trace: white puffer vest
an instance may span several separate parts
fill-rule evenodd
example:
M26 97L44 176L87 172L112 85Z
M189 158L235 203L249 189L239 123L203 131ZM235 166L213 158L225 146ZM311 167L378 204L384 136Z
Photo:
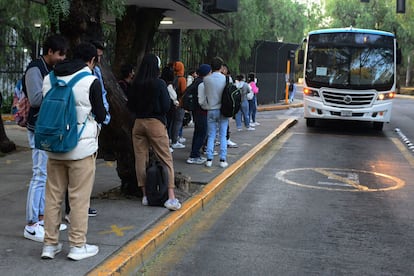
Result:
M47 152L49 158L60 160L79 160L94 154L98 149L98 139L100 128L97 122L95 121L91 112L92 107L89 99L90 87L93 82L97 78L92 74L83 78L76 83L73 88L74 97L76 102L77 117L78 123L78 132L80 132L85 122L85 126L77 145L74 149L66 153L55 153ZM68 83L77 73L84 71L91 73L91 71L87 66L71 75L63 76L56 77ZM43 81L43 96L45 96L51 87L50 78L48 74Z

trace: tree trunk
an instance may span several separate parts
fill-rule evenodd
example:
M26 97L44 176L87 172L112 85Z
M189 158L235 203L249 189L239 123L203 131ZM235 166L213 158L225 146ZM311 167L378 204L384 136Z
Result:
M159 23L163 17L164 9L158 9L140 8L136 6L127 6L124 18L116 20L116 35L115 58L113 64L113 70L117 76L119 75L121 66L124 64L130 63L138 68L145 53L150 51L152 47L154 34L158 31Z
M407 59L406 77L405 84L407 87L411 85L411 72L412 68L411 59L411 55L409 54L407 58Z
M156 32L164 10L156 9L140 9L134 6L127 6L126 13L122 20L117 20L117 39L115 47L116 51L112 71L103 58L101 64L101 68L108 100L110 107L111 120L109 125L103 127L99 137L99 148L100 153L112 152L117 162L117 173L121 180L121 190L128 195L142 195L141 190L137 186L137 182L135 170L135 161L131 135L134 119L132 115L128 110L126 106L126 98L115 77L113 71L119 74L120 67L125 63L131 63L138 67L144 55L150 48L154 33ZM102 40L102 30L100 22L101 6L101 0L72 0L69 17L60 23L60 32L70 40L72 47L76 45L81 41Z
M100 135L100 147L104 153L107 151L113 152L117 162L117 171L122 183L121 190L125 193L131 195L142 195L141 191L137 187L137 182L135 168L135 160L131 136L134 119L133 115L129 112L126 106L126 99L114 76L107 66L104 63L102 67L105 87L108 92L108 100L110 105L111 121L108 126L104 126ZM157 9L141 9L134 6L127 6L126 13L124 17L116 22L117 36L115 56L112 69L119 74L120 67L126 63L131 63L138 68L143 56L148 50L155 32L157 31L159 23L162 17L163 10Z

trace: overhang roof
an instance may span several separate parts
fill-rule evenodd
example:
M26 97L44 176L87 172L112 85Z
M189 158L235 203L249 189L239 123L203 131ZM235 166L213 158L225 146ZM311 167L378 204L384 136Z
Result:
M191 11L186 1L182 0L127 0L126 3L128 5L134 5L145 8L156 8L165 9L164 16L167 17L172 18L174 24L168 25L161 25L160 23L159 29L207 29L218 30L226 28L223 23L204 12L202 10L198 13ZM110 23L114 23L114 18L109 16L104 16L103 18L106 22ZM45 4L45 0L32 0L32 1L41 3Z

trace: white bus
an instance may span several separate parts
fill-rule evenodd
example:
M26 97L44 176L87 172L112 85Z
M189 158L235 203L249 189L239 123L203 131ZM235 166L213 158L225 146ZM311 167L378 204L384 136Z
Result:
M400 57L400 51L397 51L397 45L395 35L391 33L375 30L350 28L314 30L308 34L305 50L300 50L298 61L304 64L304 115L308 127L315 126L316 121L320 119L330 119L364 121L372 122L375 129L382 130L384 122L390 122L392 103L396 89L396 64Z

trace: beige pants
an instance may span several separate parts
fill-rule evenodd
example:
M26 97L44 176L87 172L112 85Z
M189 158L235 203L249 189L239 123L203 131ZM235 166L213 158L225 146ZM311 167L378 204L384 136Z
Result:
M145 185L146 177L146 168L149 161L149 150L150 146L163 164L165 164L168 170L168 181L169 179L168 188L175 188L174 179L174 174L172 154L169 149L169 139L166 127L160 120L153 118L148 118L146 119L136 119L134 125L132 132L132 136L135 158L135 164L137 176L138 186L141 187Z
M83 246L86 242L86 236L88 228L88 211L90 203L90 198L95 178L96 159L94 154L80 160L58 160L49 158L47 166L48 176L46 185L45 200L45 233L44 244L51 245L56 245L59 240L59 228L62 216L61 212L62 203L65 197L66 191L68 191L70 207L71 207L70 218L70 223L68 235L70 246Z

